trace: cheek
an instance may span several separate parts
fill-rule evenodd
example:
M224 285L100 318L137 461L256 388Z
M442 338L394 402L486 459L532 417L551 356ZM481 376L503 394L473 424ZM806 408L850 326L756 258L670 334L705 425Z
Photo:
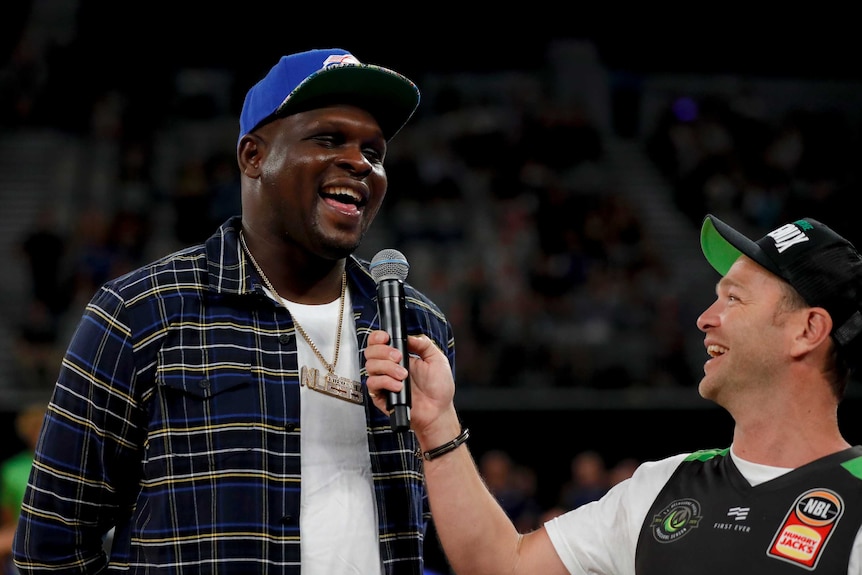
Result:
M311 169L315 166L325 165L326 157L321 155L323 150L312 145L305 145L290 140L290 135L281 134L272 140L264 158L262 169L266 171L270 178L276 178L293 177Z
M368 224L375 219L382 205L385 194L374 194L364 209L364 220Z
M388 191L388 179L385 170L380 166L374 169L368 178L367 182L370 191L370 195L368 205L366 209L376 213L383 201ZM401 193L406 193L403 189Z
M374 187L376 192L383 194L386 193L388 186L388 176L386 171L382 164L373 167L370 179Z

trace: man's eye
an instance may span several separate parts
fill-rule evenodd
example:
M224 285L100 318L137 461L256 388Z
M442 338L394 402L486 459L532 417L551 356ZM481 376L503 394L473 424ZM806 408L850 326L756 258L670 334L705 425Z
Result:
M334 146L336 141L335 137L331 135L319 135L314 137L315 141L325 146L330 147Z
M363 153L368 160L375 163L380 163L383 159L383 153L376 149L372 148L363 148Z

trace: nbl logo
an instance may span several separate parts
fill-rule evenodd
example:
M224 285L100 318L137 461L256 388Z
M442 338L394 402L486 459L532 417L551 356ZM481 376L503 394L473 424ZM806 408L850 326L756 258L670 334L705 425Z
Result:
M815 568L832 532L843 514L844 508L843 500L837 493L826 489L812 489L799 496L789 510L782 525L778 529L768 551L768 555L800 566L809 570Z

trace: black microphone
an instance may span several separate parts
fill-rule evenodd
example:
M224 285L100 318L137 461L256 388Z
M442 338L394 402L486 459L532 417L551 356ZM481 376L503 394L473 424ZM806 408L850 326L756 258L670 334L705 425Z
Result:
M376 254L370 264L370 271L377 285L378 312L381 320L381 328L390 335L390 344L402 353L401 365L409 370L409 359L407 349L407 335L404 323L406 312L406 300L404 292L404 285L410 266L402 253L393 249L384 249ZM398 431L409 429L410 425L411 393L409 374L400 392L388 392L387 408L393 430Z

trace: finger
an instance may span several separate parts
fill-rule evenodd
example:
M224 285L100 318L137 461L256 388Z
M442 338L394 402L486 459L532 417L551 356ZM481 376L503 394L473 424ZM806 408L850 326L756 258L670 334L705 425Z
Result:
M369 370L369 376L367 380L367 386L370 392L373 392L378 395L384 394L389 391L398 392L402 389L404 384L403 381L386 374L373 374Z
M369 342L369 345L364 349L364 354L368 362L390 362L399 363L401 359L401 352L397 349L387 344L375 343Z
M366 365L369 375L383 377L382 381L392 381L395 383L401 383L408 375L408 371L398 363L390 359L383 360L368 360Z
M369 345L381 344L385 344L389 342L389 334L384 330L374 330L369 334L368 341Z

